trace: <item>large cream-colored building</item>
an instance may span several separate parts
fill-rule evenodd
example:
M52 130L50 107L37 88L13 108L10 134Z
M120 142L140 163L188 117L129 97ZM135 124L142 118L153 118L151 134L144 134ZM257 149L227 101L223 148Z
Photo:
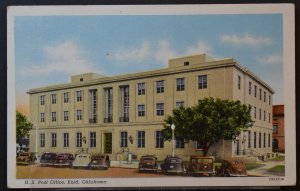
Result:
M149 154L157 155L159 160L172 153L172 142L163 139L161 132L166 117L172 114L173 109L180 106L192 106L198 103L198 100L209 97L233 100L239 100L243 103L252 105L251 114L255 123L249 131L243 132L236 141L223 141L211 147L208 153L217 157L241 155L253 156L264 155L272 151L272 97L273 91L269 86L250 71L232 58L216 60L204 54L177 58L169 60L168 67L163 69L113 76L104 76L92 73L71 76L71 82L29 90L30 100L30 119L34 126L30 133L30 150L41 153L46 151L57 152L69 152L74 154L83 148L90 153L102 153L109 154L112 160L123 159L128 151L138 158L142 155ZM175 154L185 158L195 154L202 154L202 150L197 146L196 142L176 139Z

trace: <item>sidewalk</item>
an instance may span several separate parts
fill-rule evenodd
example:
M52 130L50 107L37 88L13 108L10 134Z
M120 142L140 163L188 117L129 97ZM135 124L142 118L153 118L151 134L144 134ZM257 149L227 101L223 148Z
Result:
M139 161L130 161L132 162L124 161L111 161L110 164L111 167L115 167L128 168L136 168L137 170L139 163Z
M258 164L264 164L264 166L260 167L250 170L247 171L248 175L251 176L281 176L277 174L279 173L276 173L268 172L269 169L278 165L285 165L285 161L267 161L265 162L261 162Z

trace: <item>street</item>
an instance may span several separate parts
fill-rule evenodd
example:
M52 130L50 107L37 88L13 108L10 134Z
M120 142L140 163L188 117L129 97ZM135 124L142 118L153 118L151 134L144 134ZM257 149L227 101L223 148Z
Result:
M16 175L17 179L24 179L29 178L33 179L46 178L89 178L118 177L155 177L166 176L159 173L139 173L137 169L116 168L114 167L107 170L102 170L96 169L98 170L90 169L74 169L66 167L42 167L36 164L37 165L24 166L18 165L17 168Z

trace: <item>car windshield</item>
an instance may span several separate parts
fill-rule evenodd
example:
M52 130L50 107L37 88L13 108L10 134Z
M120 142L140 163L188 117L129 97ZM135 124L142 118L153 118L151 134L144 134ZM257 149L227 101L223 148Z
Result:
M195 158L191 159L191 162L194 163L212 163L213 161L213 159L209 158Z
M243 165L243 162L238 160L232 160L234 161L230 161L230 165L231 164L234 166L238 166Z
M46 158L51 158L55 157L55 154L44 154L43 157Z
M152 162L154 159L155 158L149 157L145 157L141 160L144 162Z
M23 153L18 156L30 156L30 154L28 153Z
M68 157L68 155L64 154L60 155L58 155L57 158L63 159L67 159Z
M181 163L181 159L177 158L170 158L167 160L171 163Z
M94 155L93 160L100 160L106 158L103 156L95 156Z

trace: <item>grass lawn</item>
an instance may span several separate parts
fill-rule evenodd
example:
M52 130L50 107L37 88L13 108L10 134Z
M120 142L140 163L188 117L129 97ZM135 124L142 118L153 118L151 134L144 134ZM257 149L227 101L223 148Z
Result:
M268 168L268 172L279 173L284 173L285 171L285 165L278 165L273 167L269 169Z
M246 170L250 170L260 167L264 166L264 164L250 163L245 163L246 169Z
M273 159L270 159L270 161L281 161L285 160L285 156L279 156Z

